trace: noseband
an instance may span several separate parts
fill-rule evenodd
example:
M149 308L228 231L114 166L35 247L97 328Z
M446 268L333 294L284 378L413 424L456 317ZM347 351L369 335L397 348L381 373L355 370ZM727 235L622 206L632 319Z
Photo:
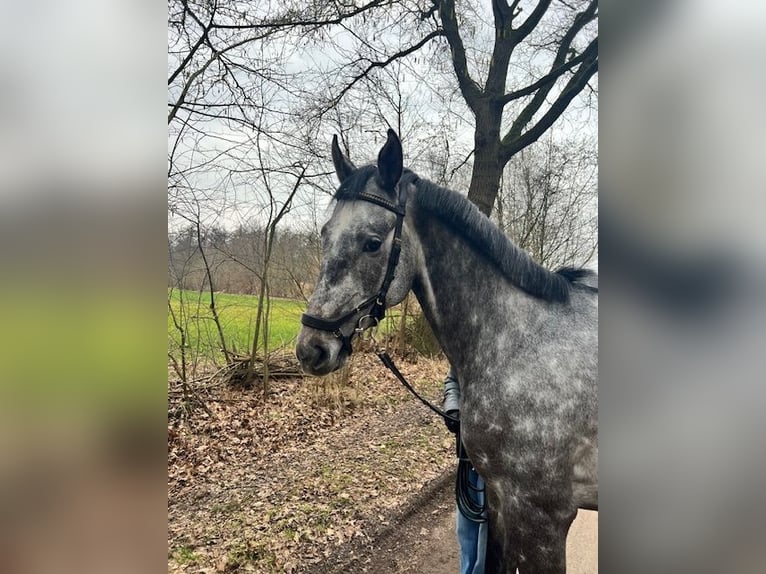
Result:
M396 220L391 250L389 255L386 272L381 286L378 292L358 305L351 311L337 318L329 320L314 316L307 313L302 314L301 322L304 326L333 333L341 341L342 347L350 355L352 351L351 341L354 336L369 328L376 326L385 315L387 293L393 280L396 268L398 264L401 250L401 238L407 198L407 185L395 186L394 191L398 186L398 205L381 197L363 192L359 193L354 199L366 201L382 207L396 214ZM367 309L370 310L359 319L355 328L347 336L342 333L341 328L348 320Z

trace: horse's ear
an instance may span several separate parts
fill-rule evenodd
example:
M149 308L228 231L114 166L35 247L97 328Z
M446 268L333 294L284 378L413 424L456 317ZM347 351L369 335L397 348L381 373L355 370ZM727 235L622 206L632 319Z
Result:
M401 143L395 131L389 128L387 133L388 137L386 142L380 151L378 157L378 170L384 185L387 190L392 190L401 177L403 168L403 156Z
M353 163L345 157L339 146L337 135L333 135L331 150L332 150L332 157L337 176L340 182L341 183L351 175L356 169Z

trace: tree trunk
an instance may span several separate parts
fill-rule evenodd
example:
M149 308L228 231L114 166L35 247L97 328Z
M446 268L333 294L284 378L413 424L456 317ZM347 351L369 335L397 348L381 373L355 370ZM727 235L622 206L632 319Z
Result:
M490 144L479 147L477 143L471 181L467 198L474 203L488 217L491 213L499 190L503 167L499 159L499 155L496 148Z

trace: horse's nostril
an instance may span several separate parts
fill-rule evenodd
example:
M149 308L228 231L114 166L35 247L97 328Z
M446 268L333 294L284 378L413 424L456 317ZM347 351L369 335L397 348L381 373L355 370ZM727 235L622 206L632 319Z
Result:
M330 354L328 348L319 343L309 344L299 345L296 350L296 355L305 368L316 369L318 368L328 360Z
M317 367L323 363L326 359L328 355L328 351L324 347L320 345L314 345L313 350L314 350L314 354L312 362L312 366Z
M298 345L296 348L296 355L298 359L301 363L307 363L311 357L311 353L309 352L310 348L306 346L302 345Z

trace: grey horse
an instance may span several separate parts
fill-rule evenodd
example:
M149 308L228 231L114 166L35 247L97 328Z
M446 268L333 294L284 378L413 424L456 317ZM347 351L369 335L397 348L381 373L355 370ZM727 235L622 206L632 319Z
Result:
M461 383L462 438L471 461L485 482L489 519L487 573L565 573L565 538L578 508L597 509L597 322L598 300L597 276L589 270L566 268L551 273L514 244L464 196L423 179L403 167L402 146L392 129L375 165L355 167L342 153L334 137L331 152L340 184L331 216L322 229L322 260L319 278L309 302L295 350L305 372L320 376L340 368L351 354L351 337L377 320L385 308L398 303L412 290Z

